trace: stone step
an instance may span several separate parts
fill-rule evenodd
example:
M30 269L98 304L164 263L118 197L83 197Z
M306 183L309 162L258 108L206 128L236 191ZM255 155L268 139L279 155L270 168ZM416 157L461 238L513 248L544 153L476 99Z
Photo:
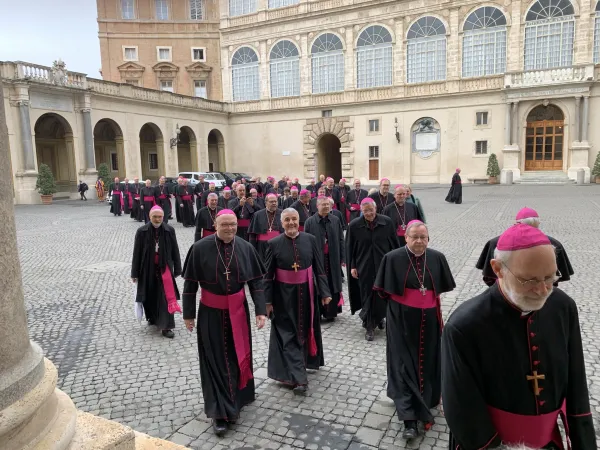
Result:
M522 172L520 179L514 183L521 184L556 184L558 185L571 184L575 183L575 180L570 180L566 172L560 171L531 171L527 172Z

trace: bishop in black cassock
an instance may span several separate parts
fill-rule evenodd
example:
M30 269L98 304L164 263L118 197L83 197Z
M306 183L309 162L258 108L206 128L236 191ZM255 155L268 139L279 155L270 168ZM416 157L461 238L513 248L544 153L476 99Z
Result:
M223 208L217 206L217 194L213 194L208 196L208 206L200 209L197 213L195 220L195 229L194 240L195 242L207 236L214 234L216 230L215 225L217 215Z
M347 195L346 201L347 205L347 212L349 213L348 224L352 220L360 216L360 204L362 200L368 196L368 192L361 188L360 180L356 179L354 182L354 189L350 190Z
M188 330L193 330L196 318L201 380L206 415L213 420L213 431L220 436L226 431L228 423L238 419L241 408L255 399L255 385L253 377L252 343L249 308L244 288L247 283L255 306L256 324L259 329L264 326L266 315L263 285L264 267L253 247L247 242L235 236L235 215L229 210L222 210L217 218L217 234L206 237L195 243L189 250L184 266L183 316ZM201 288L200 305L196 311L197 287Z
M141 208L140 196L140 192L143 186L139 182L139 178L134 178L134 183L130 187L130 193L132 197L132 208L130 214L130 218L140 222L144 220L144 214Z
M172 196L169 191L169 187L165 183L165 177L160 177L159 181L159 185L155 187L155 195L157 203L163 209L164 213L164 222L167 223L172 211L172 207L171 200Z
M380 182L379 191L376 193L370 195L369 197L373 199L376 205L378 214L382 214L386 206L394 202L394 196L389 192L390 186L390 180L384 177Z
M218 193L216 190L214 183L209 183L209 189L202 192L201 197L201 205L202 207L207 206L208 202L207 200L209 194L213 193L218 195ZM224 206L220 205L218 205L222 207Z
M446 197L445 201L450 203L461 204L462 202L462 183L460 175L461 169L457 168L455 173L452 178L451 183L451 187Z
M383 257L374 286L380 297L387 299L386 329L387 339L386 351L388 384L387 394L395 403L398 419L404 421L405 427L403 437L409 440L418 436L417 420L424 423L427 430L433 423L433 416L430 410L439 405L441 393L441 364L440 360L441 346L442 319L440 303L440 294L454 290L456 285L445 257L442 253L428 248L428 230L422 221L414 220L407 225L407 246L391 251Z
M423 222L424 220L417 206L412 203L406 202L407 192L406 188L402 185L398 185L395 190L395 194L394 195L395 201L384 208L383 214L391 218L394 224L400 247L406 245L406 241L405 236L407 224L413 220L417 220Z
M123 188L120 183L119 178L115 178L114 182L111 187L112 194L111 201L111 207L110 211L115 216L119 216L122 214L124 203L123 193Z
M194 207L194 187L189 185L186 179L184 179L181 185L178 186L176 200L177 207L180 213L181 221L184 227L193 227L195 222Z
M552 284L557 280L555 254L550 241L539 229L518 223L503 233L498 242L499 257L491 263L498 277L497 283L481 294L465 302L454 311L444 329L442 339L442 390L445 416L451 432L449 449L471 450L497 447L501 442L512 445L522 443L537 449L563 449L561 433L557 423L558 416L565 423L572 450L595 450L597 446L590 404L577 306L573 299Z
M128 178L124 178L123 191L123 197L124 201L123 206L123 212L126 216L130 214L133 207L133 199L130 191L131 187Z
M303 231L306 220L313 214L310 205L312 201L310 197L309 191L303 190L300 194L299 200L293 203L290 207L297 211L299 215L299 231Z
M327 276L327 280L332 300L328 305L321 305L321 315L329 321L334 321L342 307L342 283L341 268L345 261L345 249L342 225L339 219L330 213L331 208L329 198L325 197L318 198L319 213L310 217L305 224L305 232L314 236L317 241L317 245L321 246L324 258L324 269Z
M243 239L248 240L248 230L253 216L260 208L254 201L252 197L240 199L236 198L229 201L229 209L233 210L237 217L238 221L237 235Z
M209 183L204 180L204 176L200 176L199 182L194 186L194 192L196 207L197 211L207 205L202 203L203 193L209 190Z
M308 381L306 369L317 369L324 365L324 359L320 324L319 303L327 304L332 300L324 270L322 249L313 236L303 232L298 232L299 221L297 212L291 208L282 212L282 221L285 233L268 241L266 257L265 295L267 300L267 310L272 318L268 363L268 377L293 387L295 395L306 395Z
M373 295L373 287L379 266L385 254L399 247L395 228L392 221L389 217L376 213L376 206L372 199L367 198L362 201L361 209L363 216L353 220L349 225L346 235L346 257L349 299L352 314L361 309L360 316L367 331L365 336L368 341L374 340L374 327L378 325L383 328L383 320L386 314L386 302L377 295Z
M268 246L267 242L283 232L281 221L281 210L277 208L277 196L274 194L267 194L266 201L266 208L255 213L251 221L248 231L248 237L250 242L257 251L262 261L265 262L266 252Z
M497 277L492 268L490 261L494 258L494 254L499 238L499 236L490 240L486 243L476 264L477 269L482 270L483 280L489 287L496 283ZM557 287L559 282L570 280L570 276L574 274L570 261L564 248L560 242L552 237L548 236L548 238L555 249L556 261L559 277L555 284ZM538 213L534 210L530 208L523 208L518 213L516 217L516 223L522 223L539 228L540 220Z
M157 204L156 200L156 193L155 188L151 186L151 181L147 179L145 186L140 191L140 208L141 208L145 223L149 223L149 213L151 208Z

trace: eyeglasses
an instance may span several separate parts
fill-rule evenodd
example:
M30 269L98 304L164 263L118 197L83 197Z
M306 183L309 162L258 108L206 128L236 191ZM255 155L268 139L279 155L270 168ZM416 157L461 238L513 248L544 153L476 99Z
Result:
M418 241L424 241L424 242L428 241L428 236L412 236L408 235L405 237L407 237L413 240Z
M237 223L222 223L221 222L220 227L226 228L230 228L237 227Z
M501 263L513 276L524 288L530 289L542 283L547 287L551 286L559 280L562 276L561 272L557 269L556 275L546 278L543 280L534 279L526 280L520 278L515 275L505 263Z

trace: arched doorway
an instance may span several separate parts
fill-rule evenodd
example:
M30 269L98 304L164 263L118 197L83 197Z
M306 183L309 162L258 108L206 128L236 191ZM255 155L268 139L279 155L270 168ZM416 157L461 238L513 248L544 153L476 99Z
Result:
M115 177L124 178L126 174L124 152L124 144L122 131L119 125L114 121L110 119L102 119L94 126L94 140L95 156L97 167L103 163L107 165L110 171L111 179Z
M547 105L539 105L532 110L527 117L525 152L525 171L563 170L564 130L564 115L561 109L555 105L549 104Z
M67 121L62 116L52 113L48 113L43 115L37 120L34 128L35 134L35 141L38 167L42 164L48 165L54 176L57 186L58 191L55 197L60 198L76 192L78 183L75 164L73 137L72 129Z
M327 177L332 177L336 182L342 178L342 160L340 151L341 145L340 139L336 135L329 133L324 133L317 141L317 169L315 173L323 174Z
M177 148L177 152L179 172L186 172L199 171L199 167L197 160L196 138L191 128L184 126L180 128L180 132Z
M152 123L147 123L140 129L140 146L141 158L142 180L151 179L154 183L160 176L165 175L164 152L164 148L163 135L158 126Z
M222 172L226 171L225 163L224 144L224 138L221 132L216 129L214 129L209 132L208 139L208 152L209 168L209 172L218 171Z

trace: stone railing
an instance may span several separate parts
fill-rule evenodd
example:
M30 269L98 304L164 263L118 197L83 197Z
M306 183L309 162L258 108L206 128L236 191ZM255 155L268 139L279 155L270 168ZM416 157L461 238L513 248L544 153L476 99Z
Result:
M83 89L87 89L86 78L86 74L68 71L54 71L51 67L19 61L14 62L2 62L2 67L1 74L3 78L31 81L41 83Z
M594 65L586 65L584 66L578 66L541 70L518 72L509 73L505 74L504 84L505 88L510 88L533 87L543 85L549 85L589 81L594 81Z

